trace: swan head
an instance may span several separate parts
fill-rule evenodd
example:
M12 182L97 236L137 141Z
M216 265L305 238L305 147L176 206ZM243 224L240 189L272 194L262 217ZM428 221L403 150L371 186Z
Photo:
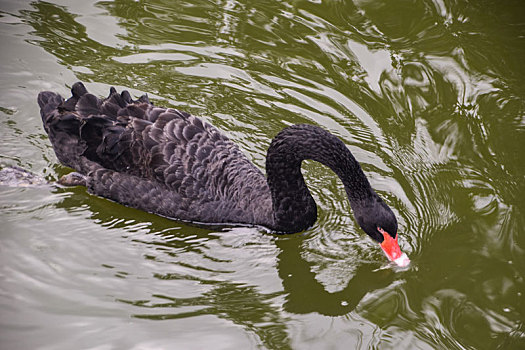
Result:
M372 198L362 201L357 202L352 205L356 219L361 228L375 241L379 243L381 248L389 260L401 267L405 267L411 262L405 253L401 252L398 242L398 236L397 232L398 226L396 218L394 214L387 204L383 202L377 194L373 193Z

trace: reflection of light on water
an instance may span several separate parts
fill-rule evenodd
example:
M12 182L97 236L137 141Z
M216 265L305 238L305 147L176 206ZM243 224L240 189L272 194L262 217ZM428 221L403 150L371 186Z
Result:
M238 2L231 0L226 0L222 10L222 24L219 29L219 32L223 35L230 37L234 34L239 21L237 17L232 15L230 12L233 12L236 6L241 6ZM227 42L229 40L220 40Z
M497 90L492 84L492 80L480 74L472 74L469 69L465 60L463 50L457 49L455 53L452 53L453 57L437 56L427 55L426 59L431 67L440 73L443 78L455 85L455 89L457 93L458 103L462 105L469 103L475 103L477 97L484 94L492 92Z
M131 64L146 63L154 61L186 61L198 59L196 57L185 54L179 53L175 53L151 52L149 53L142 53L125 56L113 57L114 60L121 63Z
M365 45L348 39L348 45L351 51L355 54L357 59L367 74L364 79L368 84L371 89L377 93L381 93L381 89L379 85L380 77L383 72L393 70L390 51L384 50L371 50Z

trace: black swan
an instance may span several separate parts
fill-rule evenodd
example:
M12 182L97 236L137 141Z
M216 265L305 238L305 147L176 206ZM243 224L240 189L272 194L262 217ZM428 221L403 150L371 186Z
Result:
M313 225L317 217L317 208L301 173L301 162L306 159L315 160L331 168L341 179L358 224L371 237L380 244L389 259L402 267L409 264L408 256L400 251L397 241L397 221L392 211L372 189L359 164L341 140L327 131L313 125L295 125L285 128L273 139L267 153L266 165L267 177L251 163L235 144L211 125L190 114L170 108L166 109L154 106L145 95L134 101L127 90L120 94L112 87L108 98L100 99L89 93L81 82L76 82L71 89L72 97L65 100L57 93L45 91L37 95L44 126L60 163L77 170L59 179L60 184L86 186L89 192L132 207L171 218L198 223L259 225L281 233L292 233L304 230Z

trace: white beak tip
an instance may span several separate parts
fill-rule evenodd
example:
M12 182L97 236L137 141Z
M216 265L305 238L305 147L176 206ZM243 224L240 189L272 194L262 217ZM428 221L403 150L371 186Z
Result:
M393 261L397 266L401 267L405 267L409 265L410 264L410 260L406 254L404 253L402 253L402 255Z

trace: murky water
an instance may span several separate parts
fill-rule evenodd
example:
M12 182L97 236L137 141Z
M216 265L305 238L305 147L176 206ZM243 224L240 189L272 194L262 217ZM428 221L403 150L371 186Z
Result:
M69 170L58 163L40 122L36 96L40 90L54 90L66 95L72 83L81 79L95 94L106 95L110 86L129 89L136 96L146 92L158 105L173 106L203 117L230 136L260 168L264 168L265 152L272 137L286 125L303 122L322 126L343 139L364 168L373 186L394 209L400 223L400 244L413 261L409 270L399 271L388 265L381 251L356 225L338 179L329 170L310 161L302 169L319 207L319 220L308 232L278 237L249 228L211 230L191 227L89 195L82 189L0 187L0 346L4 349L244 349L248 348L295 349L525 349L525 154L525 5L520 1L217 1L93 1L53 0L49 2L4 0L0 4L0 136L0 161L5 165L18 165L54 181Z

